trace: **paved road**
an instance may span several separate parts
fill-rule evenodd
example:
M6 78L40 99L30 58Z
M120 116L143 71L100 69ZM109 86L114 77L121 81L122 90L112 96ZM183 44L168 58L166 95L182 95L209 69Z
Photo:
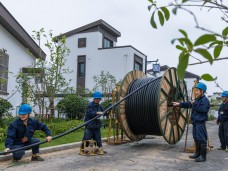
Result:
M197 163L189 159L187 153L183 153L185 134L179 143L175 145L170 145L165 142L162 137L154 136L143 140L139 142L134 142L126 144L120 145L105 145L105 149L106 149L108 153L102 156L87 157L78 155L78 149L69 150L43 155L46 161L42 162L30 162L27 158L23 159L23 162L27 162L20 165L9 167L9 161L0 163L0 167L4 170L23 171L42 171L51 171L80 170L92 171L99 170L105 171L108 170L112 171L123 170L154 170L158 171L165 170L165 171L172 170L185 170L183 171L192 170L209 171L222 170L228 170L228 153L224 151L214 150L210 151L207 156L207 161L202 163ZM207 126L210 139L215 147L219 147L219 140L217 134L218 127L214 122L210 122ZM189 133L189 145L192 145L191 135Z

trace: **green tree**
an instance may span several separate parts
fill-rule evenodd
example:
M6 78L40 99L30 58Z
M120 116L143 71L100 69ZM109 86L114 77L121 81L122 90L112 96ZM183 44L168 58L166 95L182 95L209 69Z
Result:
M66 46L66 39L64 36L59 38L55 37L51 30L47 35L43 28L38 31L34 31L33 39L39 43L39 47L41 42L45 42L44 46L48 51L49 55L49 59L45 61L40 57L35 63L28 67L21 70L17 77L17 81L18 85L21 89L24 102L28 103L28 101L32 101L34 104L39 106L39 113L44 113L44 110L47 105L51 112L51 115L54 116L54 102L57 93L67 93L68 87L70 80L66 80L64 75L70 73L69 68L64 67L66 60L66 56L68 56L70 51ZM45 101L45 97L48 98L48 105Z
M84 116L86 111L86 106L88 105L89 101L85 98L84 98L79 95L75 94L71 94L69 95L68 95L59 101L56 107L59 111L61 113L66 114L67 117L71 119L82 119Z
M175 38L170 42L174 43L177 42L176 49L180 50L179 61L177 68L178 75L180 79L183 79L185 74L186 68L190 65L202 64L203 63L208 62L212 65L214 61L228 59L228 57L220 57L220 54L223 49L228 47L228 27L226 27L220 32L213 31L208 28L201 27L194 12L194 8L207 9L207 13L208 12L215 10L221 13L221 22L228 23L228 7L223 0L174 0L166 1L167 5L163 5L161 1L157 2L150 0L148 1L151 3L148 7L149 11L152 11L151 21L151 25L154 29L158 29L157 19L162 27L170 18L170 10L174 15L178 15L178 10L183 10L187 12L192 15L195 22L195 27L205 32L205 34L201 35L194 41L190 38L186 31L182 29L178 29L181 34L183 36L179 38ZM201 78L207 81L212 81L217 79L213 78L210 74L206 73L201 76ZM199 61L195 63L189 64L189 58L193 58Z
M13 108L12 104L8 101L4 99L0 98L0 125L2 128L2 117L8 114L9 110Z
M98 90L102 92L104 95L104 97L109 97L116 84L116 78L111 74L109 72L101 71L102 72L98 75L93 76L93 78L95 85L93 89L94 91Z

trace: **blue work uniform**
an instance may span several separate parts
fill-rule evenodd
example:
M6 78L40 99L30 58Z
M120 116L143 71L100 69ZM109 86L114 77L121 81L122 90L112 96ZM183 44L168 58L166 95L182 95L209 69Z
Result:
M224 148L228 148L228 103L224 103L220 105L218 113L218 118L217 122L221 123L219 125L219 137L221 145L221 148L226 149Z
M19 118L14 121L15 122L10 123L9 128L8 126L7 136L5 140L5 147L10 149L10 150L19 148L36 143L41 141L37 138L33 138L33 136L36 130L41 130L45 132L47 136L51 136L51 132L45 124L39 122L39 121L29 118L28 120L27 127L24 123L20 118ZM25 153L25 150L19 150L21 151L14 152L13 155L14 159L19 160L20 160ZM32 147L32 153L35 154L39 153L39 145ZM23 143L22 140L25 137L27 137L28 141Z
M94 140L97 142L98 147L102 147L101 137L100 128L102 127L102 123L100 119L98 118L89 123L85 126L85 130L84 134L83 141L85 140L89 140L93 139ZM86 113L85 117L84 122L86 122L97 116L96 112L102 112L104 111L103 107L99 104L93 103L95 102L90 102L88 106L87 105Z
M205 123L208 119L208 113L210 106L210 104L208 99L206 96L202 96L200 97L195 99L195 101L192 105L191 102L186 102L180 103L180 107L183 108L192 108L191 116L191 120L193 127L193 132L192 132L194 140L202 144L207 144L207 132Z

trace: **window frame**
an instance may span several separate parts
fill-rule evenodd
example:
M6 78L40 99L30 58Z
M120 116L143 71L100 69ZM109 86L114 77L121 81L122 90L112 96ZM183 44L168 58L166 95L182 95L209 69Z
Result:
M85 37L83 38L78 38L78 48L85 48L87 43L87 41ZM81 44L82 41L84 41L84 44Z
M7 93L8 87L8 74L9 60L9 56L6 52L6 50L2 49L0 49L0 80L1 78L0 83L0 95L7 95L10 93ZM3 85L3 89L2 87Z
M110 48L114 47L114 42L108 38L106 37L104 37L103 40L103 48ZM109 46L105 46L106 42L110 43L109 44Z
M139 67L139 71L143 71L143 58L139 57L138 55L134 54L134 70L136 70L135 64L136 66L136 63Z

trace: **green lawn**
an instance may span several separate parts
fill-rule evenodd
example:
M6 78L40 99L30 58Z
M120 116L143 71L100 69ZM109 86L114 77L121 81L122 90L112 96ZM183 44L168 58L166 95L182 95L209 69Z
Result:
M81 141L84 133L85 132L82 131L78 132L73 132L69 134L54 140L48 143L43 144L42 143L41 148L46 147L59 145L64 144L70 143L77 142ZM106 129L103 129L102 127L101 131L102 137L106 137L107 135L108 129L106 126ZM4 142L1 142L0 145L0 151L3 151L5 149ZM43 139L40 140L43 141Z

